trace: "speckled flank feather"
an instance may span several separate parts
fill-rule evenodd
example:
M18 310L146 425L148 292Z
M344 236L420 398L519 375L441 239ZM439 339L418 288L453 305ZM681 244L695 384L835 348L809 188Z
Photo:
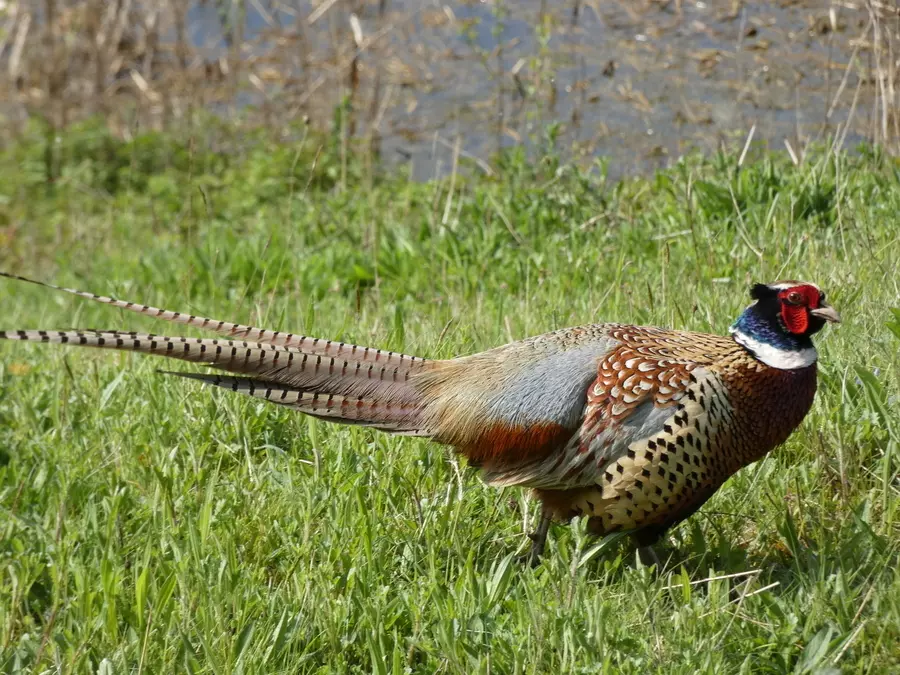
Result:
M588 514L594 533L628 530L657 533L691 514L733 473L781 444L809 411L816 389L816 353L808 335L784 335L777 312L816 311L795 321L816 331L828 320L840 320L816 287L804 283L805 295L790 286L755 285L752 303L732 328L739 338L614 324L597 324L560 330L466 357L437 361L187 315L69 289L58 290L162 320L221 333L232 339L202 339L107 331L0 331L0 339L61 343L158 355L213 367L231 374L176 373L184 377L282 405L326 420L374 427L388 432L427 436L456 448L494 485L533 487L547 510L560 519Z

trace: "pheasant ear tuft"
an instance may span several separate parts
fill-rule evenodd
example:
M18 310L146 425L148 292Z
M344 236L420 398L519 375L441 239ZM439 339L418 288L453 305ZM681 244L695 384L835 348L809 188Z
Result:
M750 293L751 297L756 300L761 300L764 298L773 296L778 293L766 284L758 283L751 286Z

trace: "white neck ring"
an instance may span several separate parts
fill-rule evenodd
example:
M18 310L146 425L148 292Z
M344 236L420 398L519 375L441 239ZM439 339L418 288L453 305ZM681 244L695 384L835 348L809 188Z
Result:
M790 370L808 367L817 362L817 351L813 346L797 350L782 349L765 343L750 336L735 328L731 332L734 340L748 350L755 358L769 366L783 370Z

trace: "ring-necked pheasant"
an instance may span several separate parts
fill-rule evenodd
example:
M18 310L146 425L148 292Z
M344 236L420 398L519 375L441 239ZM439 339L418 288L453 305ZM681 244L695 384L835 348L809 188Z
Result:
M615 324L597 324L563 329L468 356L447 360L433 360L193 316L58 287L2 273L6 277L30 282L164 320L223 334L227 339L186 338L117 331L0 330L0 338L38 342L61 343L154 354L216 367L231 375L183 373L175 374L277 403L329 421L367 426L393 433L425 436L454 447L480 469L489 485L531 487L542 504L541 522L533 536L532 561L541 554L551 520L586 515L593 534L632 531L640 548L653 544L667 529L695 512L735 471L760 458L787 439L808 412L815 394L817 353L810 338L828 322L839 322L839 316L815 284L793 280L752 287L752 301L725 336Z

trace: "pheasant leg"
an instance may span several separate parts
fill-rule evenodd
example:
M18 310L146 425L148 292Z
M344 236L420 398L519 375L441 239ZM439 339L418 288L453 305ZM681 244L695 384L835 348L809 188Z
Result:
M647 566L651 566L655 565L657 572L661 571L663 567L660 559L655 549L655 545L659 543L668 528L668 525L646 527L636 532L631 536L636 546L639 557L643 565Z
M659 557L653 546L640 546L637 550L642 564L648 567L656 565L655 566L658 571L662 570L662 565Z
M546 508L542 507L540 519L537 529L527 536L533 541L530 550L522 560L532 567L536 567L539 563L545 548L546 540L552 520L550 513Z

